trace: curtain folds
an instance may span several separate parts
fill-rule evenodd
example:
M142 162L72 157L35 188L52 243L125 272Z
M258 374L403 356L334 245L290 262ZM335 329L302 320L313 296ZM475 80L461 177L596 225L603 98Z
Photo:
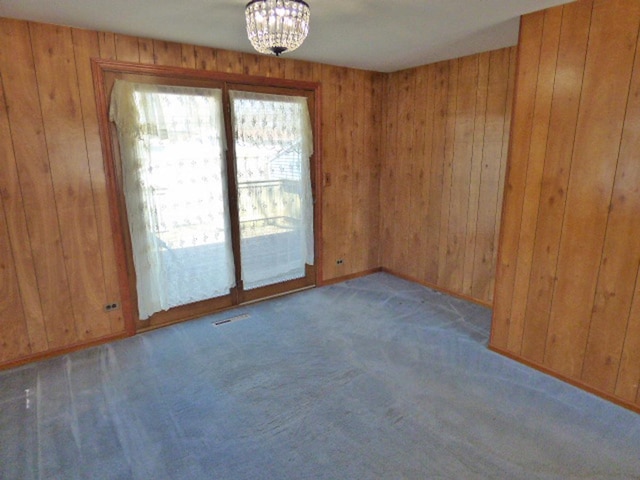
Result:
M233 256L230 235L230 221L227 206L226 150L221 93L219 89L180 87L140 84L117 80L113 88L110 109L110 118L116 125L121 151L123 184L135 266L139 316L143 320L162 310L226 294L235 285Z
M139 318L144 321L157 312L227 294L236 284L229 204L222 91L218 89L157 85L116 80L111 94L110 119L116 126L120 148L123 187L135 270ZM314 264L313 203L311 184L310 158L313 153L312 129L306 98L239 91L229 91L235 156L240 232L240 267L243 286L247 290L306 276L306 265Z
M251 289L275 283L305 277L305 264L314 265L313 206L310 169L310 158L313 153L313 141L311 123L306 98L241 91L230 91L238 189L238 196L241 244L241 266L244 289Z

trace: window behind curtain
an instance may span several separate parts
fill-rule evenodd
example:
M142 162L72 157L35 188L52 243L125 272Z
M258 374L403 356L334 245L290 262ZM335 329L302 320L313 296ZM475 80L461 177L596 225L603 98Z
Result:
M111 101L110 118L116 125L121 148L124 190L133 252L140 319L145 319L156 312L226 294L235 284L234 268L227 203L227 185L221 89L165 86L133 83L119 80L114 85Z

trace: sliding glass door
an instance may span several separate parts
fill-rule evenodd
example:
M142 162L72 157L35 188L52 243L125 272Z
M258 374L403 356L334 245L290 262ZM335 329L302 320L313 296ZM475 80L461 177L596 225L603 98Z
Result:
M227 200L227 183L221 90L215 89L163 86L117 81L113 87L110 115L117 127L122 158L123 186L135 269L139 316L143 320L160 311L226 294L235 284L234 267Z
M306 277L306 265L314 264L313 237L313 209L309 161L313 150L310 121L305 97L262 94L244 91L230 91L237 181L241 268L243 285L246 290Z
M230 89L225 99L226 88L174 86L115 80L111 94L110 117L116 129L120 154L121 180L129 237L131 264L135 272L135 293L140 321L149 319L162 312L224 296L236 303L314 283L313 272L314 257L313 210L310 159L313 152L312 130L306 97L260 93Z

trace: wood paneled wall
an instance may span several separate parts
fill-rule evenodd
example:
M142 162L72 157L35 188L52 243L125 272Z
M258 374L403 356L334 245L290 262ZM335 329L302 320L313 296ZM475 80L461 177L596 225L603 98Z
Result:
M99 137L90 62L91 57L297 80L322 82L323 136L322 272L324 281L378 268L379 150L382 77L376 73L167 42L0 18L0 238L0 365L126 334L121 311L104 312L103 305L120 301L120 297L101 146Z
M526 16L522 21L513 129L502 225L491 347L634 408L640 407L640 158L640 3L636 0L580 0L575 3Z
M379 268L379 244L378 239L380 208L380 153L384 75L351 69L322 66L323 144L323 275L325 280L340 278Z
M508 48L443 62L391 74L386 80L385 125L381 187L381 265L392 272L482 303L490 304L493 298L494 274L497 252L497 238L510 125L510 117L515 69L515 48Z

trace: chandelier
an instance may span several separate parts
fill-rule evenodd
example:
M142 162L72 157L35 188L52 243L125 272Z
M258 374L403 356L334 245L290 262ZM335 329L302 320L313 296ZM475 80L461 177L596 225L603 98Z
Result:
M253 0L246 5L245 12L248 38L253 46L258 52L266 54L272 53L277 56L286 51L292 51L298 48L307 37L310 17L310 7L302 0Z

